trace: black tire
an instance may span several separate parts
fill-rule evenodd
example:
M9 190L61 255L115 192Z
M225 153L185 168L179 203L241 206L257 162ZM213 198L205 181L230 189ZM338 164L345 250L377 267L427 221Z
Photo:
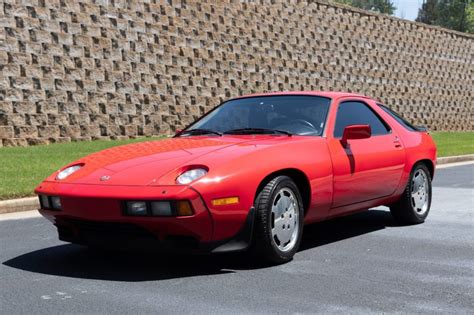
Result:
M255 203L256 216L255 214L253 253L264 262L276 264L284 263L290 261L298 250L302 237L304 213L303 205L301 195L298 188L292 179L286 176L279 176L274 178L264 186L258 194ZM293 246L287 250L283 251L278 247L277 242L272 235L272 226L273 222L272 215L272 205L276 196L283 189L290 190L294 195L297 205L296 209L298 216L296 221L298 225L295 241L292 242Z
M423 164L416 164L413 168L410 174L409 180L406 187L404 192L398 201L390 205L390 210L392 215L396 221L400 224L416 224L423 223L428 215L430 210L431 204L432 192L431 179L431 175L429 169ZM424 211L417 211L413 201L412 195L412 191L414 187L413 178L414 180L415 175L419 176L420 172L423 172L426 177L427 191L428 194L427 199L427 209Z

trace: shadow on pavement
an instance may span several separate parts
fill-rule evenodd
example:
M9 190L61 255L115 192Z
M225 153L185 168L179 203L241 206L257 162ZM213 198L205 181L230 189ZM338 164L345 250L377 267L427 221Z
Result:
M116 281L148 281L181 278L194 276L215 275L233 273L237 270L247 270L272 267L257 263L251 256L245 253L235 253L216 255L195 255L155 254L120 252L97 252L78 245L66 244L37 250L19 256L2 263L7 266L32 272L67 277ZM367 212L360 213L337 219L306 226L302 242L300 247L300 251L308 250L331 243L369 233L395 225L389 212L378 210L372 210Z
M377 210L371 210L334 219L305 226L303 234L303 239L298 251L302 251L310 249L361 235L377 231L389 227L399 226L394 220L389 211Z

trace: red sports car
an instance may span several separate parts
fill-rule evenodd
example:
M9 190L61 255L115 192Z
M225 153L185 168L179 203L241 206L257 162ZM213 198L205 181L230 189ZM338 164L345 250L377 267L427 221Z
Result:
M87 156L68 165L49 177L37 187L42 214L56 225L60 240L87 245L119 244L122 248L137 244L150 248L166 248L216 252L234 251L249 249L267 261L278 263L289 261L298 249L305 224L328 219L383 205L389 206L394 218L400 222L410 224L423 222L428 215L431 201L431 184L436 164L436 146L426 130L412 125L390 109L365 96L335 92L283 92L244 96L226 101L169 139L131 144L112 148Z

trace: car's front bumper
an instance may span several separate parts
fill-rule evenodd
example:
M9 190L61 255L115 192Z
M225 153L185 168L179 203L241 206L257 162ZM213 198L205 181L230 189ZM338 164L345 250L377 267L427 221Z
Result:
M39 209L40 213L56 226L61 240L86 245L99 245L108 247L129 248L135 247L151 249L159 248L174 249L217 251L242 250L250 244L253 221L253 211L248 211L247 217L234 223L238 228L238 232L230 237L222 238L217 238L213 235L215 222L210 211L198 192L187 186L156 186L152 187L130 186L111 186L76 184L63 184L44 182L36 189L36 193L51 196L57 196L61 198L62 210ZM189 200L195 213L191 216L173 217L145 217L124 215L123 204L127 200Z

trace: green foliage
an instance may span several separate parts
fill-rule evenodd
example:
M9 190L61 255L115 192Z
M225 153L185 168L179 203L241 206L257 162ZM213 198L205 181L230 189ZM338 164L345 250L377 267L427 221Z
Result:
M467 9L466 18L467 22L467 27L466 31L469 33L473 34L474 32L474 1L470 1L469 5Z
M363 9L391 15L395 12L396 8L394 4L391 0L334 0L336 2L344 4Z
M417 22L419 22L427 24L433 24L433 23L437 18L437 8L436 8L438 0L428 0L423 3L421 8L419 9L418 16L416 19Z
M424 23L443 27L462 32L468 32L473 33L474 29L474 3L470 0L425 0L419 11L416 21Z

